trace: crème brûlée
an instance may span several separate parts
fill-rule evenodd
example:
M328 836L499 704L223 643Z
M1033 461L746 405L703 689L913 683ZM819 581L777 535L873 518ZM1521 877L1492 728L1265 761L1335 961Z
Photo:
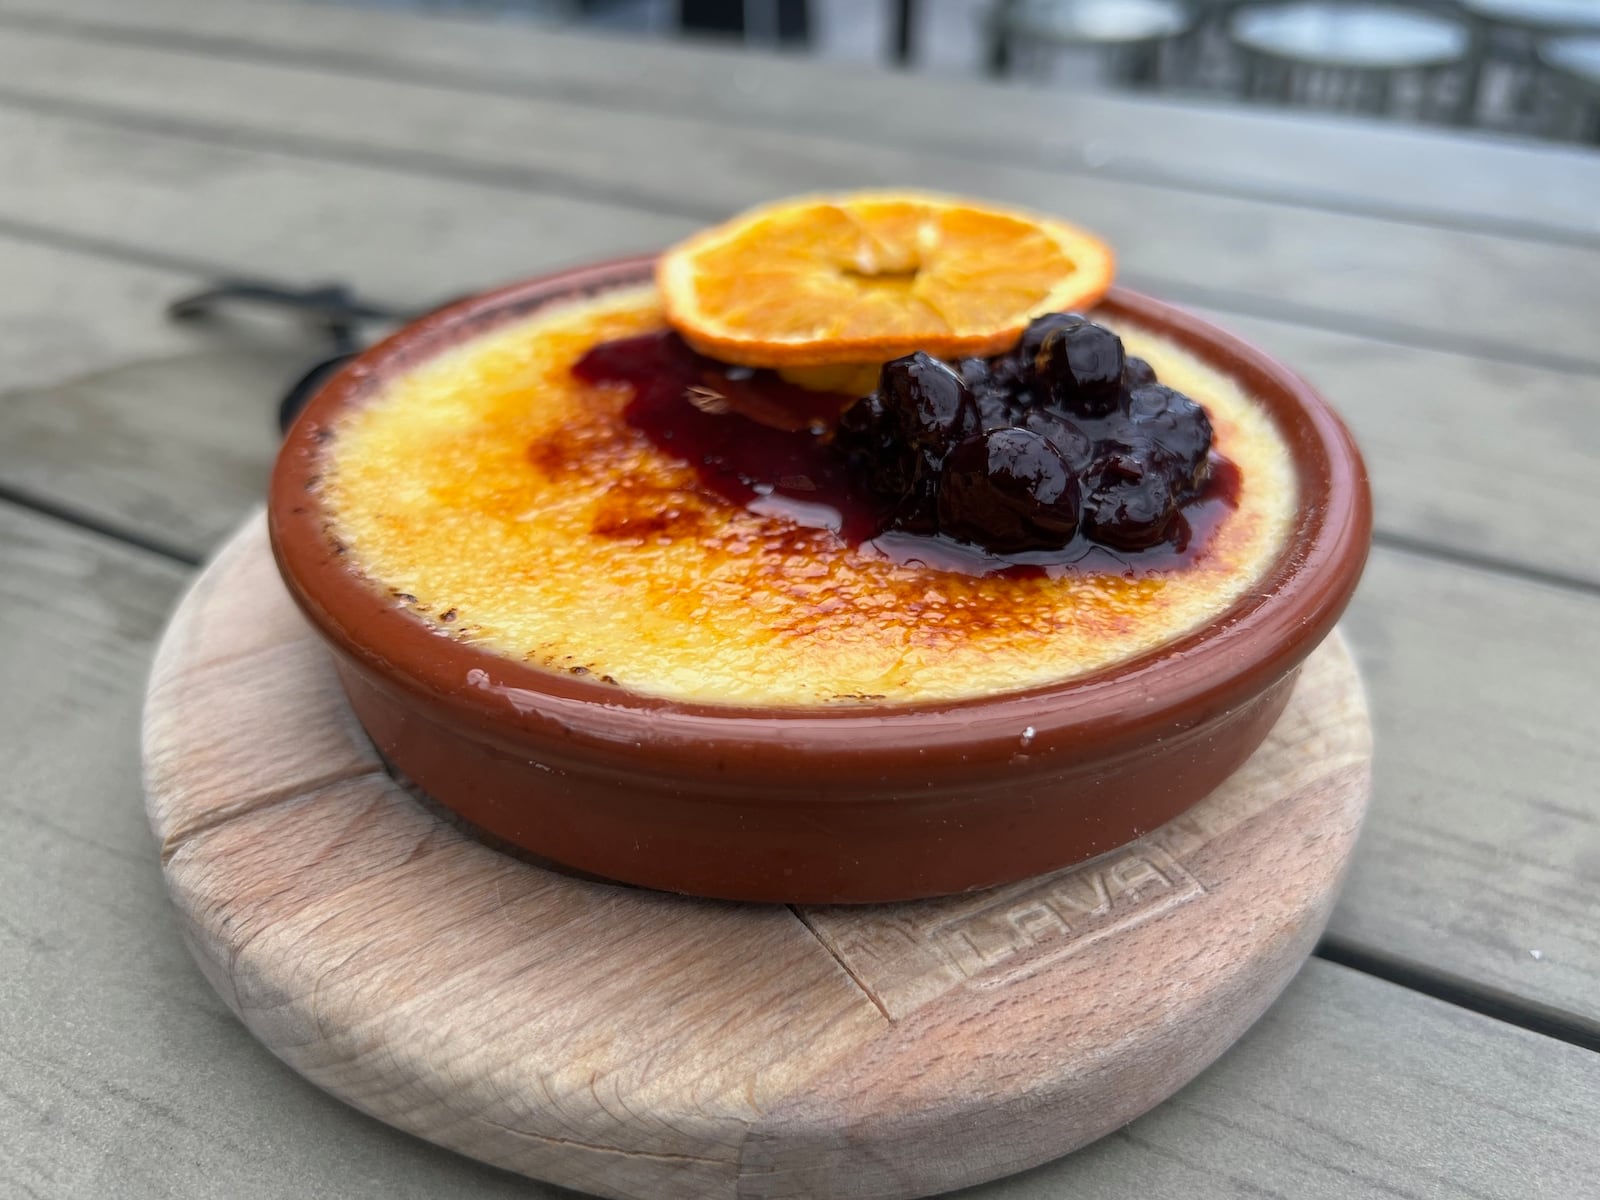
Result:
M1281 552L1296 516L1296 487L1289 456L1274 422L1232 380L1168 341L1125 324L1117 328L1130 352L1147 360L1163 382L1200 402L1211 419L1214 451L1233 465L1233 493L1183 561L1148 567L1102 555L1066 565L989 572L960 569L879 538L854 543L822 517L727 500L704 487L694 467L627 421L628 385L581 381L572 368L593 346L666 328L654 290L629 288L559 305L463 342L388 382L376 396L339 416L323 458L321 505L348 564L445 636L548 671L585 676L643 695L701 703L775 707L900 704L971 699L1071 680L1150 651L1206 624L1253 588Z

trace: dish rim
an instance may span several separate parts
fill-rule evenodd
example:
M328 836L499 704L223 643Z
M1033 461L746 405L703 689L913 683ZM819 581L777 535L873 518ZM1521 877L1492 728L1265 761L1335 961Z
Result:
M454 639L400 605L356 570L328 533L329 518L316 487L338 415L381 394L388 380L467 340L547 307L650 281L654 254L578 266L512 283L453 302L408 324L353 358L321 387L295 420L273 466L267 515L274 555L289 592L331 646L475 733L506 746L558 743L576 755L586 746L651 774L704 761L708 747L756 778L774 759L798 753L881 772L914 755L917 769L969 767L976 749L998 745L1015 755L1019 731L1029 730L1030 755L1110 757L1203 723L1245 704L1296 667L1329 633L1355 590L1371 540L1371 498L1363 459L1343 422L1303 378L1252 344L1170 304L1116 287L1096 309L1164 336L1231 377L1270 415L1289 449L1300 496L1285 544L1254 587L1198 629L1090 674L1027 689L959 699L826 707L726 705L649 696L590 679L548 671Z

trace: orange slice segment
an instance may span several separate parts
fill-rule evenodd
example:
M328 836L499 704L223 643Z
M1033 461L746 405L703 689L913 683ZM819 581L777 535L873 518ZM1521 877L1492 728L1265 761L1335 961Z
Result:
M1015 343L1029 320L1038 313L1090 307L1110 287L1115 261L1107 244L1083 230L1052 219L957 199L914 193L858 193L786 201L750 212L684 241L662 256L656 278L668 320L696 350L724 361L759 367L810 367L881 362L919 349L941 358L1001 353Z

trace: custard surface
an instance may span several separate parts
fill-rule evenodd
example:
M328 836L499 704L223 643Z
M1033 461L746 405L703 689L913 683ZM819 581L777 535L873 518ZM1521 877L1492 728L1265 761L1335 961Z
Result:
M836 533L749 511L703 491L692 468L665 455L622 419L631 388L581 383L570 369L592 344L664 328L654 291L641 287L549 310L466 343L416 368L337 424L321 481L323 505L355 568L442 633L537 667L611 682L637 693L701 702L769 706L924 702L987 696L1071 679L1145 652L1201 626L1246 592L1274 560L1295 518L1295 487L1288 453L1270 419L1228 379L1173 345L1125 323L1108 321L1165 382L1203 404L1214 423L1214 448L1241 468L1240 498L1193 563L1150 575L976 576L892 561L870 544L848 546Z

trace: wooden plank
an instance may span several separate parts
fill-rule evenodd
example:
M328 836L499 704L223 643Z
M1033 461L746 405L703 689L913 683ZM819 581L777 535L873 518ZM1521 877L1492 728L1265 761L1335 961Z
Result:
M218 348L141 358L121 366L90 372L57 384L0 395L0 485L9 495L84 519L98 527L195 562L264 497L272 457L278 442L274 408L284 389L320 351L309 340L297 350L278 352Z
M1600 810L1593 802L1600 764L1594 714L1600 710L1600 598L1392 552L1374 553L1346 626L1369 686L1377 741L1375 796L1362 846L1330 928L1336 936L1485 990L1531 1001L1595 1037L1600 1031Z
M471 92L562 98L602 108L679 114L726 123L823 131L856 140L912 146L990 161L1049 165L1069 173L1163 182L1175 188L1257 195L1261 198L1577 241L1600 239L1600 214L1588 199L1600 191L1600 161L1567 147L1297 113L1290 115L1224 105L1021 86L1003 90L975 80L948 77L907 79L878 69L817 63L700 45L668 47L612 37L554 35L467 19L454 9L445 21L416 13L359 11L295 0L270 6L171 0L0 0L0 23L97 39L167 46L215 58L318 65L344 73L427 81Z
M109 260L99 255L15 240L0 234L0 274L13 285L0 291L0 374L13 388L0 393L0 491L66 513L183 557L196 558L260 498L277 437L273 416L276 399L312 358L326 353L324 340L286 321L239 320L202 326L174 324L163 317L168 301L200 285L200 278L175 269Z
M139 804L133 728L145 654L183 575L166 562L0 507L0 652L10 686L0 693L10 768L0 783L0 835L12 849L12 868L0 876L0 981L8 1018L0 1027L0 1139L9 1149L0 1168L0 1193L65 1200L103 1196L222 1195L248 1200L313 1195L415 1199L437 1195L550 1196L557 1193L437 1150L348 1110L284 1070L231 1019L188 959L170 917ZM1597 1165L1592 1130L1600 1115L1591 1053L1476 1016L1330 964L1313 962L1260 1024L1198 1081L1146 1118L1075 1156L969 1194L999 1200L1030 1200L1067 1193L1098 1200L1130 1195L1350 1197L1582 1195ZM52 621L32 617L40 594L52 597Z
M1594 476L1600 439L1600 378L1496 362L1201 308L1211 319L1274 353L1317 386L1349 423L1362 449L1372 479L1379 533L1526 570L1600 584L1600 512L1572 501L1574 482Z
M8 181L0 193L0 216L79 236L114 241L141 252L191 260L196 269L210 262L216 272L243 271L302 285L343 277L391 306L429 308L457 294L563 265L649 250L678 239L697 226L694 220L445 176L205 143L70 118L0 109L0 146Z
M842 186L915 186L981 194L1067 214L1107 234L1121 251L1125 281L1195 300L1299 315L1304 323L1383 331L1390 339L1467 349L1485 356L1600 368L1590 314L1600 310L1600 249L1542 243L1107 180L1089 179L815 136L712 126L698 120L644 113L614 113L557 101L473 95L416 84L342 76L304 67L216 61L144 47L113 46L13 30L0 37L0 73L8 101L196 138L398 166L410 172L470 177L686 215L710 216L786 193Z
M0 879L0 1116L0 1195L26 1197L167 1196L438 1196L469 1187L475 1196L528 1196L525 1183L449 1156L350 1112L280 1067L238 1026L202 980L177 934L141 805L137 741L140 696L150 648L188 572L162 559L0 504L0 714L6 769L0 779L0 836L8 850Z
M63 117L25 116L0 109L0 143L17 154L13 185L0 190L0 220L71 221L82 237L123 237L152 252L193 257L223 273L261 274L309 283L337 276L388 303L418 307L520 272L661 244L692 228L693 222L430 177L401 179L383 169L207 145ZM1214 311L1213 319L1260 342L1312 379L1353 422L1373 470L1380 528L1394 536L1600 583L1600 510L1580 506L1557 523L1548 514L1569 509L1570 482L1589 472L1589 447L1600 434L1600 378L1506 364ZM202 552L249 508L276 440L257 415L296 363L252 354L260 371L242 374L212 399L205 374L232 369L224 360L196 364L194 380L180 379L185 364L172 362L169 403L151 406L139 396L151 376L143 367L121 385L111 377L12 392L6 419L11 436L0 448L0 479L150 524L143 533ZM0 345L0 361L16 378L15 358L70 339L87 347L109 337L124 361L158 351L197 352L214 347L214 334L163 327L159 308L194 279L186 274L161 289L159 271L101 264L84 284L76 284L79 256L41 249L5 250L9 279L41 283L13 289L0 304L17 306L19 319L52 332L53 342L19 335ZM178 466L186 459L200 465L220 490L191 487L179 469L137 477L141 460ZM1540 468L1519 473L1515 487L1482 485L1505 475L1507 446ZM147 340L126 343L100 331L102 319L120 328L139 320ZM98 364L73 360L44 374L51 385ZM128 448L86 433L113 419ZM142 291L123 293L104 281L114 276L138 282ZM301 337L305 362L321 354L320 343ZM239 418L232 435L219 428L226 415ZM87 177L102 183L93 193L76 185ZM53 290L64 290L61 304L40 301ZM113 417L112 407L140 407Z
M0 387L19 390L47 385L82 373L104 369L134 357L192 351L205 345L187 331L166 325L161 319L162 308L189 281L169 270L107 260L103 257L15 240L0 233L0 277L7 282L0 295ZM9 450L9 439L0 437L0 456ZM9 421L11 414L0 409L0 421Z
M1386 1197L1554 1197L1598 1161L1593 1139L1594 1055L1563 1046L1562 1067L1552 1069L1541 1059L1552 1043L1521 1032L1481 1061L1474 1058L1484 1019L1313 959L1279 1004L1218 1064L1162 1108L1063 1164L1045 1168L995 1189L995 1200L1043 1200L1047 1197L1102 1197L1216 1195L1328 1200ZM1427 1133L1392 1123L1401 1112L1414 1113L1432 1127ZM1549 1104L1525 1107L1550 1080ZM1247 1122L1231 1098L1247 1093ZM1479 1115L1477 1105L1495 1105L1497 1116ZM1266 1060L1275 1068L1269 1079L1260 1078ZM1416 1008L1402 1014L1400 996Z

